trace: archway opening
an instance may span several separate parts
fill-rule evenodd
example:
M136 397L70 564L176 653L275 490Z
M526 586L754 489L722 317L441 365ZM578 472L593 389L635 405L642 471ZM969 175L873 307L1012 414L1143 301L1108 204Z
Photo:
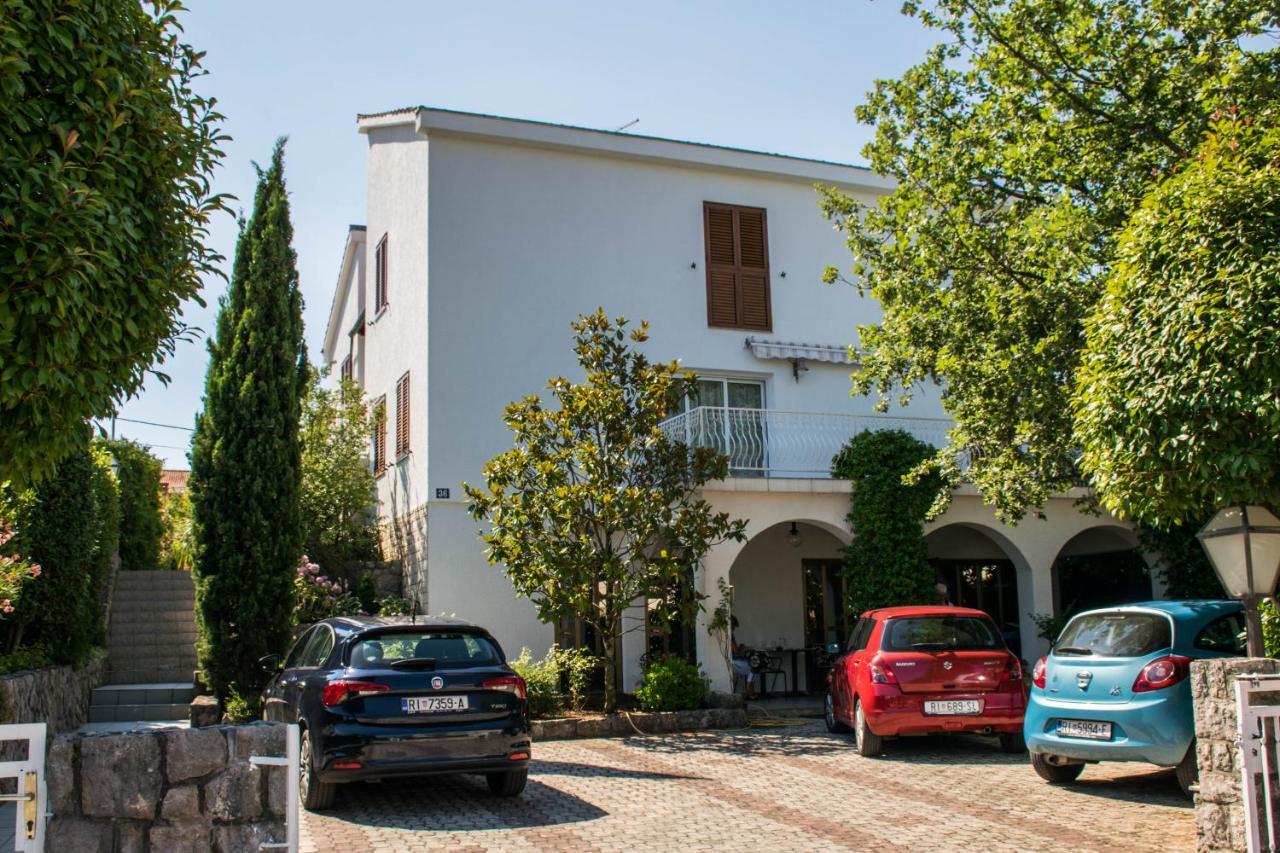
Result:
M1138 547L1137 538L1132 531L1116 526L1099 526L1081 532L1070 539L1061 549L1055 562L1053 572L1055 610L1058 622L1063 623L1073 615L1086 610L1148 600L1152 599L1152 581L1149 567Z
M1022 640L1020 621L1018 572L1012 556L1000 542L979 527L965 524L951 524L932 531L926 537L929 561L934 569L938 585L938 602L979 609L989 614L996 624L1010 649L1021 657Z

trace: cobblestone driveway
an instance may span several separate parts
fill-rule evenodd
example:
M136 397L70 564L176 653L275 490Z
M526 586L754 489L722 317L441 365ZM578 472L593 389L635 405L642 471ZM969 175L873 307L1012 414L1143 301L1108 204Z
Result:
M303 816L302 851L540 851L883 850L1194 850L1193 814L1170 772L1134 765L1091 765L1073 788L1053 788L1038 780L1024 757L1001 754L990 739L962 737L909 739L889 743L884 757L864 760L853 753L848 736L831 736L818 724L794 728L630 739L538 743L529 784L521 800L490 797L482 778L458 777L354 785L344 788L333 812Z

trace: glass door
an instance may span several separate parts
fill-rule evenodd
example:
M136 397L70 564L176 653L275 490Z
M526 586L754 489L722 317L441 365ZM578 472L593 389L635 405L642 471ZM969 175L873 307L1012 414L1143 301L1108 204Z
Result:
M847 611L845 583L841 561L826 559L803 559L802 564L804 579L805 603L806 684L813 690L825 684L830 658L824 651L832 643L843 644L848 636L850 622Z
M763 476L766 466L767 446L763 414L764 404L764 383L760 381L710 377L698 377L695 391L696 399L685 400L686 409L694 407L708 407L716 411L708 412L701 426L701 434L694 437L701 445L713 447L719 452L730 457L731 474L738 476Z

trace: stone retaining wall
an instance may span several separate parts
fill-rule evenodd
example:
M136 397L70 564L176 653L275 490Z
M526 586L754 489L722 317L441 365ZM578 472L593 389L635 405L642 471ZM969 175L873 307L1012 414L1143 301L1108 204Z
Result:
M1195 711L1199 789L1195 799L1195 818L1197 833L1197 848L1200 853L1217 853L1221 851L1242 851L1246 849L1245 822L1239 749L1237 745L1238 719L1235 692L1235 680L1238 675L1280 673L1280 661L1272 659L1232 659L1197 660L1191 664L1191 681Z
M532 721L532 736L534 741L558 740L578 738L615 737L636 735L662 734L710 729L746 728L748 721L746 711L741 708L710 708L696 710L652 713L638 712L597 717L544 719Z
M284 755L286 728L283 724L257 723L252 725L131 732L63 735L53 740L47 759L49 802L52 813L48 833L48 853L120 853L151 850L167 853L240 853L257 850L262 842L285 840L286 767L251 767L249 755Z
M22 672L0 677L0 724L47 722L50 736L78 728L87 721L91 690L104 682L107 670L107 659L100 655L79 669L68 666L60 666Z

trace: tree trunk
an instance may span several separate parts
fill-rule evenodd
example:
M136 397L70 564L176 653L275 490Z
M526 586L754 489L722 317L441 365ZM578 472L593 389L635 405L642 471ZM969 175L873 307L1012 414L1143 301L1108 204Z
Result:
M621 612L610 612L603 621L600 632L601 647L603 656L604 696L603 712L611 714L617 710L618 701L617 682L617 651L620 633Z

